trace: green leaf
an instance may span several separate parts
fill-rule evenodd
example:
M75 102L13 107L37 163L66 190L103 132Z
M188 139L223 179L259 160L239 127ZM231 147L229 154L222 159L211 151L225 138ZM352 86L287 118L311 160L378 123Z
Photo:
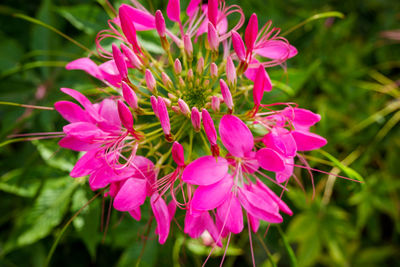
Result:
M281 237L286 250L289 257L290 261L292 267L298 266L296 257L294 252L292 248L289 243L285 234L282 230L280 226L278 225L277 227Z
M340 12L335 11L331 11L329 12L325 12L313 15L302 22L294 26L285 32L280 35L284 36L287 35L292 32L301 27L312 21L325 18L334 17L340 18L342 19L344 18L344 14Z
M80 30L84 31L86 34L91 35L95 34L104 28L103 22L108 19L105 12L97 6L90 4L78 4L80 5L61 7L57 7L56 11L67 20L75 27Z
M91 256L92 260L95 260L96 254L96 248L101 240L101 234L99 230L99 226L101 218L100 210L101 211L100 201L94 201L85 209L74 219L73 224L78 233L78 234L85 244ZM79 187L75 193L72 198L72 205L71 209L74 213L84 206L89 200L88 196L89 192L82 187Z
M299 266L311 266L315 263L321 252L322 248L322 246L318 233L316 233L312 236L311 236L302 242L299 246L298 253L297 252ZM315 228L314 231L316 230Z
M0 179L0 190L9 193L14 194L21 197L33 197L37 192L40 186L41 182L37 179L27 179L23 176L21 180L21 176L24 171L23 169L15 169L3 175ZM24 177L25 179L21 181Z
M143 244L143 242L135 242L125 250L122 255L118 262L117 267L128 267L135 266L140 255ZM155 266L157 259L158 250L159 246L155 238L154 240L149 239L147 241L143 256L140 261L140 266Z
M61 153L60 152L60 148L57 143L53 143L40 141L38 140L31 141L36 147L43 160L50 166L57 169L69 172L73 169L74 165L73 161L69 161L70 157L66 157Z
M323 150L319 149L318 152L334 163L334 165L344 172L348 177L356 180L364 182L364 180L362 176L357 172L353 169L343 164L337 159L333 156L327 152Z
M64 177L60 178L52 179L46 182L41 192L31 208L27 209L19 218L16 229L6 244L4 249L6 252L15 248L31 244L48 235L62 220L67 210L73 192L79 184L78 182L74 182L70 177Z

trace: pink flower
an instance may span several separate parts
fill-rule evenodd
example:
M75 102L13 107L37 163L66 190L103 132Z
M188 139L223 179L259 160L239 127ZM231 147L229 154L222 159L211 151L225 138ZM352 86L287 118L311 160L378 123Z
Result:
M241 120L234 116L230 115L226 115L222 117L219 128L222 143L229 152L228 158L215 158L208 156L199 158L188 165L182 175L182 179L189 184L198 185L196 190L190 203L192 212L196 213L217 209L217 215L222 224L229 232L236 233L240 232L243 228L241 208L243 207L248 213L256 219L261 219L274 223L278 223L282 222L282 218L279 213L279 205L280 201L270 196L266 201L264 191L252 189L255 185L242 173L246 172L251 173L258 169L258 161L261 166L266 165L268 168L280 171L284 168L283 162L277 153L263 154L258 154L256 159L254 151L254 140L252 134L248 128Z

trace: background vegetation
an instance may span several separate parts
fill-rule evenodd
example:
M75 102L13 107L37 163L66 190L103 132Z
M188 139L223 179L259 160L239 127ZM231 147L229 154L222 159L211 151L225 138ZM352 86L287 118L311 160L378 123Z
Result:
M269 71L277 86L270 95L271 101L293 101L322 115L322 119L316 130L330 141L323 152L310 153L308 158L313 167L352 178L363 178L363 185L323 174L314 173L316 193L312 200L312 188L308 173L301 170L296 171L307 190L305 194L293 180L285 199L294 210L294 217L285 216L285 222L279 227L271 227L266 238L262 237L267 226L263 224L258 236L252 235L257 266L393 266L400 261L400 196L400 34L390 35L386 31L400 29L400 6L396 0L320 1L312 0L247 0L239 2L248 17L253 12L258 13L260 23L271 19L283 32L316 14L329 11L338 11L344 14L344 19L332 18L314 20L285 36L298 48L299 54L288 62L287 75L279 68ZM43 266L56 239L69 219L95 194L88 189L85 179L71 179L68 174L79 155L57 147L57 140L40 140L24 142L12 142L14 134L59 131L66 122L54 111L24 109L16 106L0 105L0 266ZM80 71L67 71L63 68L67 62L86 55L85 51L46 28L11 15L18 13L27 15L49 24L93 50L96 32L106 27L107 11L105 0L39 0L35 1L3 0L0 5L0 101L47 106L64 97L59 91L59 87L68 87L91 92L101 84ZM158 245L151 231L143 251L147 219L137 222L116 212L112 212L110 226L105 239L100 229L102 206L109 203L97 198L75 218L64 234L51 259L51 266L133 266L141 256L141 266L200 266L209 250L198 240L187 240L175 224L165 246ZM251 265L250 248L248 234L245 230L242 235L235 237L228 252L226 266L240 266ZM166 1L147 0L144 4L152 8L165 8ZM219 265L221 257L212 257L208 266ZM115 1L114 6L118 6L121 1Z

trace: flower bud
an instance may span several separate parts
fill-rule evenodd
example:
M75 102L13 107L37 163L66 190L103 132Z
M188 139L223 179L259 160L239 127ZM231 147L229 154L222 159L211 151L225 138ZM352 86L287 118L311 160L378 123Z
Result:
M247 49L250 53L253 51L254 45L256 41L258 33L258 22L257 15L254 13L253 13L250 18L247 26L245 32L245 41Z
M164 86L168 88L172 88L172 82L169 76L164 72L162 72L161 75Z
M217 135L213 120L212 119L209 113L206 109L202 109L202 113L203 125L207 138L209 141L211 145L211 149L213 157L214 156L219 156L219 149L217 143L216 144L217 139Z
M130 44L132 44L134 51L137 53L141 52L137 39L135 26L130 16L130 11L128 10L133 8L130 5L122 4L119 9L119 16L121 28L124 34L124 35Z
M151 105L156 117L159 117L158 112L158 107L157 109L158 103L157 99L153 94L150 98L150 101Z
M179 107L183 115L184 114L186 116L190 114L190 109L186 102L184 100L180 99L179 98L178 103Z
M204 69L204 58L202 57L201 56L198 60L196 69L197 73L201 75L203 73Z
M219 44L219 39L218 34L214 26L209 22L208 25L208 30L207 34L208 40L209 45L212 51L217 52L218 52Z
M236 86L237 79L236 70L235 66L230 56L228 56L226 66L226 73L227 79L229 86L233 87Z
M171 108L173 112L174 112L179 115L180 113L181 115L181 111L179 107L177 106L172 106Z
M191 113L191 121L195 131L198 132L201 130L201 115L199 111L196 107L193 107Z
M212 108L214 112L219 112L220 108L220 101L219 97L216 96L212 96L211 101L211 108Z
M179 86L180 88L184 88L185 87L185 83L182 77L179 77Z
M166 29L165 20L161 11L159 10L157 10L155 14L155 24L157 32L158 33L160 37L165 37Z
M245 61L246 57L246 53L244 43L240 35L236 31L232 31L231 35L232 37L232 44L235 51L240 61Z
M172 155L173 159L179 167L185 166L184 149L182 145L175 141L173 144L172 149Z
M214 79L218 77L218 67L213 61L210 66L210 74L212 79Z
M260 106L261 101L263 97L265 91L270 91L272 88L272 84L270 79L265 69L261 64L257 70L254 82L253 93L253 99L255 106Z
M165 135L170 135L171 128L170 123L169 116L166 104L165 105L165 101L163 97L159 96L157 100L157 109L161 126Z
M182 71L182 66L180 60L177 58L174 63L174 70L177 75L181 73Z
M176 100L174 99L178 98L173 94L172 93L168 93L169 100L170 99Z
M191 38L186 34L183 39L184 43L184 48L187 55L190 61L193 57L193 48Z
M220 83L221 93L223 97L224 101L228 108L230 113L232 112L233 106L233 102L231 93L227 85L224 80L220 79Z
M171 105L171 100L167 98L163 98L165 103L167 107L170 107Z
M217 135L213 120L212 119L209 113L206 109L202 109L202 117L203 125L207 138L211 144L216 144L217 139Z
M118 70L122 80L127 81L128 79L128 72L126 63L124 57L121 52L117 45L113 44L112 45L112 52L114 61L116 66Z
M133 127L133 123L134 123L132 114L128 107L120 100L119 99L117 103L118 109L118 113L122 124L128 131L129 132L133 134L134 132Z
M138 69L141 70L143 66L142 62L140 60L133 51L124 44L122 42L121 47L121 48L124 54L128 59L130 63L133 67Z
M149 90L153 93L155 88L156 88L156 81L153 75L149 69L146 69L145 74L145 76L146 84Z
M187 75L187 80L189 81L193 81L194 77L193 70L191 69L189 69Z
M138 109L138 99L136 94L128 84L126 84L123 80L122 85L122 90L123 96L125 100L132 109L134 110Z

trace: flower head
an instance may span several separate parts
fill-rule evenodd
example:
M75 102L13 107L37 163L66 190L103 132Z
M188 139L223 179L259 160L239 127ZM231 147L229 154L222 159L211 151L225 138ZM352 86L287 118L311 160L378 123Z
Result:
M191 0L186 10L186 15L181 15L181 1L170 0L166 8L166 18L159 9L154 15L135 0L132 6L124 4L120 6L117 17L109 21L109 28L98 33L96 40L97 50L105 62L98 65L86 57L67 64L67 69L82 69L115 91L112 95L94 104L79 91L63 88L63 92L74 98L79 104L67 101L56 102L55 109L70 123L63 128L65 136L60 142L61 147L86 152L78 161L70 175L74 177L89 175L89 185L94 190L107 187L106 196L111 196L115 210L127 212L136 220L141 220L141 207L148 201L157 224L156 231L160 243L166 242L175 212L185 213L184 232L194 239L208 232L216 246L222 246L222 238L242 232L246 223L256 232L260 220L272 223L282 223L283 213L292 215L290 208L271 190L272 186L287 191L285 182L292 176L295 158L299 156L298 151L310 151L324 146L327 142L324 138L311 132L311 127L320 120L320 115L287 103L284 109L276 109L280 104L263 105L263 93L271 91L273 84L265 68L283 64L298 52L269 22L259 30L257 15L252 14L244 31L244 41L238 32L246 19L239 5L228 5L225 1L211 0L203 6L200 0ZM141 31L155 31L164 53L151 53L140 40ZM102 46L102 40L113 37L111 49ZM254 107L248 110L248 97L252 92ZM237 13L238 21L227 21ZM169 28L167 19L178 26ZM266 180L274 184L267 187ZM255 131L256 126L263 131Z

